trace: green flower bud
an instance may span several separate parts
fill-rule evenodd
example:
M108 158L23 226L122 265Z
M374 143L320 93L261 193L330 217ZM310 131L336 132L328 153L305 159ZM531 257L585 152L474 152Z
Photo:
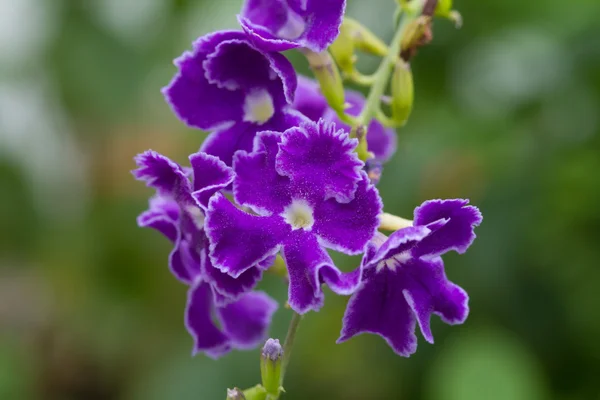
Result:
M400 58L397 62L390 82L392 99L390 105L392 113L392 118L397 124L402 125L406 122L412 110L414 97L414 85L412 73L409 64L401 59Z
M227 399L225 400L247 400L242 391L238 388L233 388L235 389L227 389Z
M351 30L346 23L346 18L340 28L340 33L334 42L330 45L329 50L342 71L347 74L351 74L354 69L354 65L356 61L354 40L353 42Z
M442 17L447 17L452 9L452 5L453 1L451 0L438 0L437 5L436 4L434 15Z
M345 27L349 32L357 49L366 53L382 57L386 56L388 52L388 48L384 42L380 39L371 31L359 22L350 18L345 18L342 27Z
M428 30L430 30L431 17L422 15L421 16L412 21L406 28L401 44L401 51L404 52L413 49L422 45L431 39L427 37L428 35Z
M263 348L261 354L260 367L263 387L269 394L277 396L279 394L281 381L281 373L283 354L283 350L278 339L268 339Z
M449 19L454 22L455 26L459 29L462 25L462 18L461 14L457 11L452 9L452 0L438 0L437 7L436 5L434 16L440 17Z
M357 59L355 52L356 50L382 57L387 56L388 49L385 43L367 28L354 19L346 17L343 22L340 28L340 32L334 43L328 48L340 68L345 74L352 76L354 69L354 65Z
M336 64L329 53L327 51L316 53L308 50L303 51L316 78L320 85L321 91L327 101L328 105L337 112L343 112L345 105L345 98L343 82Z

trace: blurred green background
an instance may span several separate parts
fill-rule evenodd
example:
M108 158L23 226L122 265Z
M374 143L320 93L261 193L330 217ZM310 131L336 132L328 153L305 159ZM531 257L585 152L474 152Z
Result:
M324 310L307 315L301 327L286 383L286 399L563 400L600 398L600 176L600 2L596 0L457 0L454 5L464 15L465 27L456 31L449 21L435 20L433 44L421 50L413 64L417 92L414 116L399 134L399 152L386 167L380 187L387 211L410 216L413 208L428 198L465 197L480 207L485 217L474 246L465 256L446 256L447 275L470 293L471 314L465 325L450 327L433 318L434 346L419 338L418 352L409 359L396 356L378 336L361 336L341 345L335 345L347 299L328 293ZM182 125L169 110L159 91L176 72L171 62L198 36L218 28L235 28L239 0L0 0L0 399L91 399L178 400L223 399L226 387L253 385L259 381L258 351L233 353L216 362L203 356L191 357L192 341L182 324L186 288L171 277L167 268L168 242L155 232L136 228L135 218L145 207L150 191L130 176L134 155L150 147L183 163L206 136ZM350 0L347 11L389 41L394 7L393 0ZM291 312L283 308L276 313L271 335L283 338ZM286 287L272 276L262 286L283 302ZM363 71L375 68L377 59L360 60ZM289 55L302 72L306 63L296 54ZM340 259L346 269L353 265Z

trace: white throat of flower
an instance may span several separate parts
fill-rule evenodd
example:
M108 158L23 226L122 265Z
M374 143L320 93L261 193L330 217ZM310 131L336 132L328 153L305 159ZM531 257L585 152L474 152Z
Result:
M194 223L194 224L198 230L202 230L204 228L205 220L205 216L201 209L197 207L191 205L186 207L186 210L188 214L191 218Z
M302 17L292 10L288 9L287 15L287 19L284 25L276 32L276 36L277 36L283 39L292 40L298 39L305 32L306 26L304 19Z
M243 108L244 114L243 120L249 122L263 124L269 120L273 116L275 111L272 98L266 89L254 89L246 96Z
M281 215L287 223L291 226L293 230L299 229L303 229L307 231L311 230L314 224L313 209L305 200L293 200L291 204L286 207Z
M411 255L409 251L404 251L390 258L381 261L377 264L376 268L376 272L380 272L386 267L390 269L391 271L395 271L397 267L401 266L404 263L411 259Z

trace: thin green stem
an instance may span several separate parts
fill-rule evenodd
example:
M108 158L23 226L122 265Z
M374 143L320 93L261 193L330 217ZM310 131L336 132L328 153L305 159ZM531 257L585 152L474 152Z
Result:
M346 77L351 80L355 83L362 86L368 86L372 85L375 80L376 76L375 74L367 75L363 74L356 70L351 70L353 71L347 74L346 73Z
M380 102L388 82L394 65L399 55L403 36L407 28L421 13L424 2L423 0L413 0L414 3L417 3L414 8L408 6L404 9L402 17L392 41L389 47L389 52L383 60L375 73L375 79L368 96L365 106L358 118L358 122L363 125L367 125L376 114L380 108Z
M283 347L283 357L281 371L281 375L280 383L282 387L283 385L285 375L291 356L293 346L296 335L300 322L303 316L294 312L289 326Z
M400 126L402 124L400 124L389 117L382 111L384 110L378 110L375 116L376 119L380 122L386 127L391 128L396 128Z

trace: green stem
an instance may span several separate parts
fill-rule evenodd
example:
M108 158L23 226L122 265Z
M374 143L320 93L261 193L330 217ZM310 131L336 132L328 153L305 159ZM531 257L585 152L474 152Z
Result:
M283 357L281 371L281 385L282 387L285 375L290 359L295 338L300 322L303 316L294 312L291 320L288 329L283 348Z
M421 14L424 3L424 0L412 0L410 4L399 9L399 15L401 19L391 43L387 54L384 58L376 71L373 75L373 81L365 105L360 114L355 120L352 132L356 133L356 128L368 126L372 119L381 114L381 109L380 105L382 97L388 84L392 70L399 56L403 37L410 24ZM360 159L365 161L372 156L368 151L366 141L366 130L364 135L354 135L360 140L356 150ZM385 118L383 122L389 122Z
M380 102L388 82L394 65L400 52L402 39L407 27L420 15L423 7L424 1L413 0L412 2L416 3L415 7L406 7L393 39L389 47L389 52L383 60L375 73L375 79L367 98L366 104L358 118L358 122L363 125L367 125L377 113L380 107Z
M376 76L375 74L369 75L365 75L356 70L351 70L353 71L347 74L346 73L346 77L351 80L355 83L362 86L368 86L372 85L375 80Z

